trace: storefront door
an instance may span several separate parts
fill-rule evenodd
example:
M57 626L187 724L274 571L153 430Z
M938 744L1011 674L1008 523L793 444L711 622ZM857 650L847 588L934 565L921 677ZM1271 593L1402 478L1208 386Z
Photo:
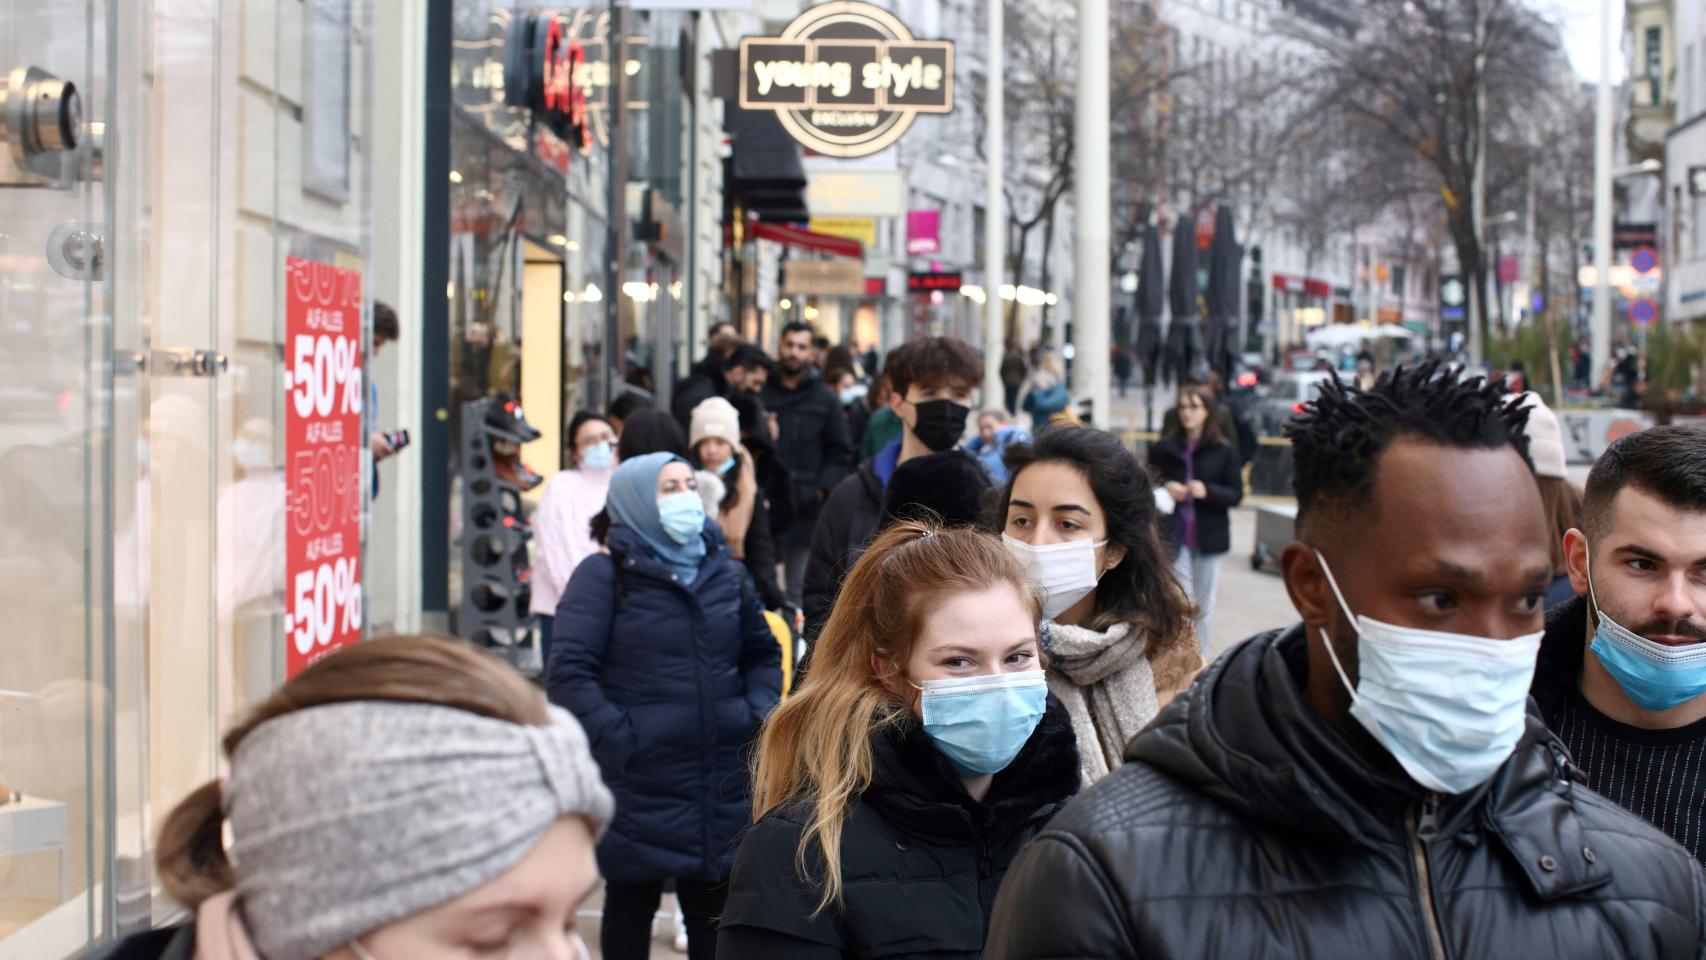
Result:
M112 535L122 504L114 497L115 471L135 466L137 433L114 420L119 390L135 395L138 380L116 361L109 272L116 251L107 227L113 210L104 168L110 73L104 5L77 0L6 0L0 4L0 64L5 86L0 152L0 606L7 624L0 670L0 949L3 957L63 956L93 939L108 921L105 910L115 839L115 716L119 709L113 652ZM126 444L125 465L115 454Z
M282 682L285 666L286 264L310 259L365 276L372 215L363 136L371 94L366 71L367 6L350 0L255 5L226 0L0 0L0 69L7 85L0 118L0 607L6 623L0 686L0 960L71 957L92 942L172 920L180 913L153 876L154 838L175 803L221 773L220 738L233 721ZM365 330L368 295L350 285Z

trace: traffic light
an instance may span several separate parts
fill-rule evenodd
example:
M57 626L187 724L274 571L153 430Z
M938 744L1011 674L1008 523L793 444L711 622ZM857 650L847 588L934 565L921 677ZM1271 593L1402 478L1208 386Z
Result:
M542 670L540 641L530 609L530 565L527 545L532 535L523 510L521 494L539 485L542 479L519 459L521 445L541 437L512 395L500 394L463 405L461 450L463 591L459 622L460 634L467 640L492 650L524 674L536 675Z

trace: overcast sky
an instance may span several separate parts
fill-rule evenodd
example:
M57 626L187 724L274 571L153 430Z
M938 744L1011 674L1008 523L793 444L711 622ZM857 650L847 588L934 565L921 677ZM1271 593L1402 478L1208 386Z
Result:
M1576 71L1585 81L1597 81L1600 63L1600 11L1603 0L1531 0L1539 10L1558 21L1562 29L1569 56ZM1612 7L1613 25L1612 82L1620 82L1624 69L1621 47L1621 25L1624 0L1609 0Z

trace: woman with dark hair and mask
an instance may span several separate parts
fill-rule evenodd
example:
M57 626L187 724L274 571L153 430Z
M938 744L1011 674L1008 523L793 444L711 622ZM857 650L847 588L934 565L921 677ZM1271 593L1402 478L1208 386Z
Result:
M1078 738L1083 782L1092 783L1121 764L1125 745L1176 695L1186 689L1203 664L1192 633L1192 606L1173 573L1157 531L1156 499L1147 473L1115 434L1083 427L1061 426L1045 430L1031 443L1010 447L1004 459L1011 479L995 502L989 524L1027 569L1044 598L1039 636L1047 656L1049 689L1067 706Z

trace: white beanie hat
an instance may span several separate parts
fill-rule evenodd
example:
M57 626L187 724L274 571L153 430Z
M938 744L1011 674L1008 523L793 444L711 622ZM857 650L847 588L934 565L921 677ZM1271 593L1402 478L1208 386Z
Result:
M1529 442L1529 451L1537 477L1567 478L1566 458L1560 422L1556 414L1543 402L1538 393L1530 391L1521 395L1518 404L1529 409L1529 417L1525 429Z
M699 403L692 411L690 427L690 448L696 447L701 440L709 438L719 438L736 447L740 442L738 413L731 403L720 397L711 397Z

